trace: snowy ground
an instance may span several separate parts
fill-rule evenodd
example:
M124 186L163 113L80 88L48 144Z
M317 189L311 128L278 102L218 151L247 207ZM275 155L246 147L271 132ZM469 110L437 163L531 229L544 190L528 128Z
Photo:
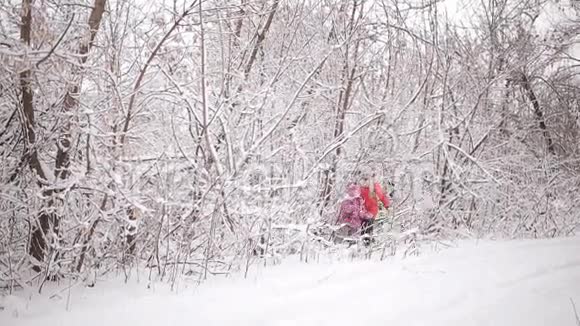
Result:
M75 287L71 292L69 311L66 311L67 291L59 298L47 298L58 289L46 289L44 296L34 296L31 300L12 297L4 298L6 309L0 312L0 325L42 325L121 326L140 325L341 325L544 325L577 326L572 300L580 310L580 237L563 239L527 241L478 242L462 242L457 247L406 259L392 259L382 262L364 260L306 264L290 261L278 266L254 270L246 280L241 276L213 279L198 287L181 284L178 293L171 292L160 284L148 290L145 282L126 285L116 281L102 281L94 288Z

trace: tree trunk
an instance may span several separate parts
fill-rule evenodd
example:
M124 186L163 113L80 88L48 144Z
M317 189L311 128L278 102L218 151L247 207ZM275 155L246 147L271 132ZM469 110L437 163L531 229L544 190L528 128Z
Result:
M547 148L550 154L555 154L555 150L553 141L549 132L546 125L544 115L538 100L534 92L526 75L524 73L522 76L522 85L533 107L534 113L539 124L539 126L542 132L546 142Z
M37 175L41 186L47 182L47 177L43 169L38 157L36 141L34 109L34 100L31 85L32 74L30 70L25 70L19 74L22 97L21 101L22 117L22 123L26 138L25 147L24 161L27 161L32 172ZM33 270L37 272L42 271L38 263L43 261L47 244L45 236L49 232L50 224L50 217L49 213L45 211L41 211L37 217L33 219L28 250L29 255L35 259ZM29 46L31 41L32 17L32 11L31 0L22 0L22 6L21 17L20 38L23 43Z
M263 43L269 30L277 10L279 4L279 0L274 0L273 4L266 22L264 27L261 32L257 32L257 40L253 48L249 59L244 70L244 76L246 81L250 73L255 62L257 54Z
M71 123L69 119L64 125L61 132L60 138L57 143L57 152L55 164L55 178L64 180L69 176L71 136ZM88 57L88 53L93 46L95 37L98 30L105 10L106 0L95 0L88 22L90 33L88 40L81 43L78 51L81 65L86 63ZM76 109L78 105L78 101L77 97L80 91L80 82L78 82L70 88L65 95L63 104L65 113L69 114Z

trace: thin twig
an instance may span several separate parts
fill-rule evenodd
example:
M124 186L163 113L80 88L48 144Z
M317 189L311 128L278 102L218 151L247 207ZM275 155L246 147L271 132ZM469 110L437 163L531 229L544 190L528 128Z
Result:
M179 25L182 20L190 14L195 7L194 7L198 0L192 2L186 10L182 13L164 36L159 42L149 56L145 64L142 68L137 79L135 84L133 88L133 92L130 98L125 119L119 144L122 146L124 145L130 122L133 114L132 110L134 105L136 96L139 91L142 82L146 72L149 67L159 51L166 41L170 37L173 32Z
M570 298L571 305L572 305L576 321L576 325L579 326L580 326L580 318L576 309L575 304L572 298Z
M64 31L61 35L58 40L55 44L45 56L37 62L35 66L37 68L53 54L56 49L60 44L64 38L73 22L75 17L75 14L73 13L71 18Z

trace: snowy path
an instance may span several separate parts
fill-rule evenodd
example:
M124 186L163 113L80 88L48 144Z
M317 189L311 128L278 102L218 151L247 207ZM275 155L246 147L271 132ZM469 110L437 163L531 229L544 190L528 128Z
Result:
M380 262L370 261L301 264L292 262L256 271L246 280L240 277L212 280L199 287L182 288L178 294L168 292L158 285L156 291L144 289L144 284L122 285L117 282L102 282L95 288L77 288L72 292L70 312L65 312L66 296L60 299L33 298L27 310L19 312L19 318L13 318L8 310L0 312L0 325L79 325L83 326L102 325L112 326L185 325L444 325L548 325L577 326L570 298L580 310L580 237L566 239L495 242L463 242L459 247L418 257Z

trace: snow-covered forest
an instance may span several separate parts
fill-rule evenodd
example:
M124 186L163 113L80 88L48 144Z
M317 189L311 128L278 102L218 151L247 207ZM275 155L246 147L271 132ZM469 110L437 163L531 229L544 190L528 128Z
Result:
M323 228L334 223L347 184L359 170L375 170L382 185L393 183L392 207L380 213L390 222L376 231L380 257L403 245L406 254L421 253L421 242L465 238L548 238L574 235L580 221L580 91L580 6L572 0L484 0L480 1L380 0L73 0L1 0L0 9L0 291L12 291L58 280L80 280L92 285L97 277L120 271L129 279L136 268L146 269L151 277L174 281L185 275L202 281L212 275L248 270L250 266L296 254L306 261L332 247Z

